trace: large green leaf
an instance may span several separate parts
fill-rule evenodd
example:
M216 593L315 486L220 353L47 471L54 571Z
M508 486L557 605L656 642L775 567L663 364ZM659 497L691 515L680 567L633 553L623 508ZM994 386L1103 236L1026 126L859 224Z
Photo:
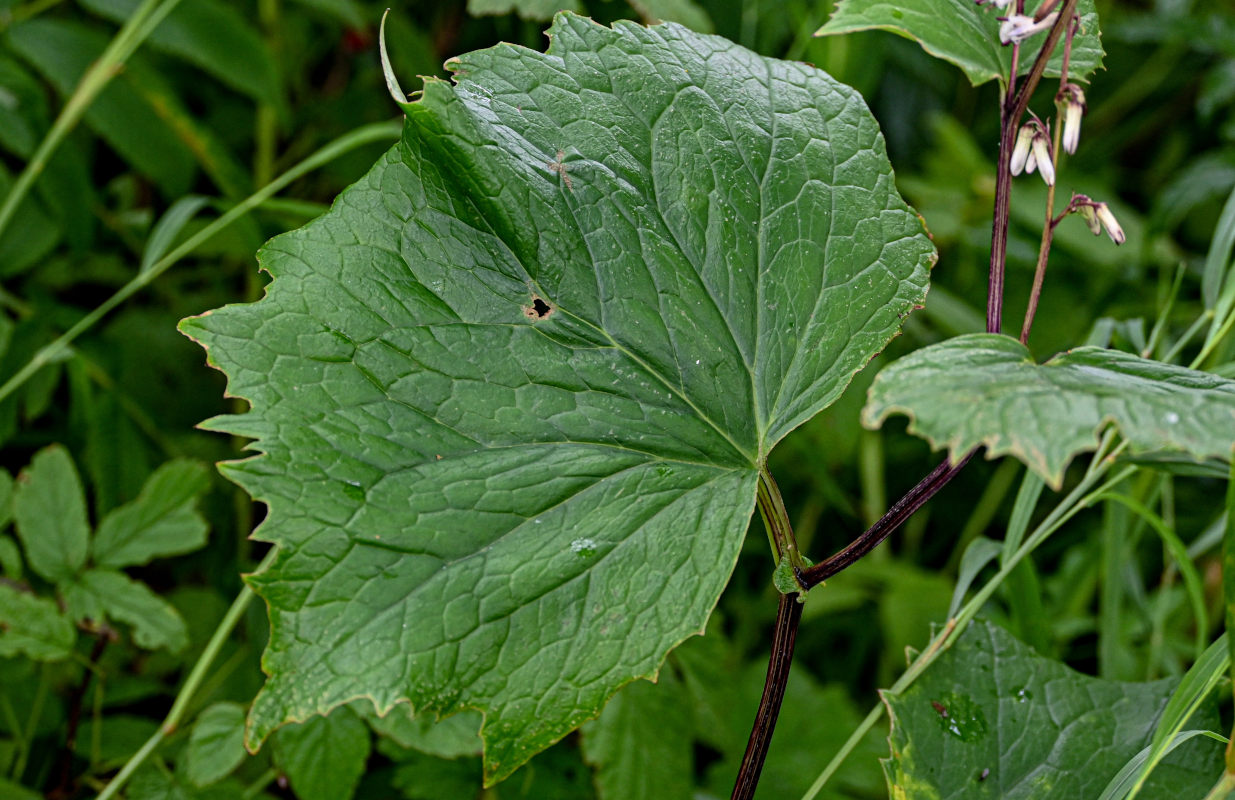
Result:
M1235 382L1207 373L1145 359L1123 352L1092 347L1077 348L1035 365L1027 348L1012 338L991 334L969 334L924 348L885 367L872 385L862 421L869 427L877 427L892 413L901 412L911 417L909 431L928 439L934 447L947 447L954 461L981 444L986 446L989 457L1012 454L1058 489L1065 468L1074 455L1097 448L1099 432L1109 424L1116 425L1132 453L1182 452L1198 460L1213 457L1230 459L1235 436Z
M1177 679L1166 679L1150 683L1126 683L1090 678L1043 657L995 625L978 621L911 687L900 695L884 694L892 720L891 758L884 762L891 796L927 800L946 798L1017 800L1096 797L1126 762L1148 744ZM1152 773L1140 797L1167 800L1199 800L1222 769L1222 745L1206 739L1194 739L1179 748ZM1197 727L1218 725L1216 710L1212 707L1192 723Z
M259 741L278 725L365 696L383 713L399 700L446 715L467 707L483 711L488 780L499 779L597 712L621 684L655 674L667 651L702 628L732 569L754 506L758 467L778 439L831 402L923 299L933 249L918 220L896 193L878 127L857 93L807 65L766 59L722 40L673 25L605 27L565 14L556 18L547 55L504 44L451 61L457 83L431 80L409 111L403 139L319 221L270 243L259 258L275 279L258 304L226 308L183 323L230 378L229 392L252 401L249 414L216 419L213 428L257 438L258 457L229 466L226 472L271 508L259 537L277 543L280 556L253 584L269 605L273 628L264 664L271 676L251 712L251 740Z
M1004 15L991 6L983 7L967 0L841 0L829 21L817 31L816 35L841 34L874 29L890 31L915 40L931 55L950 62L961 68L972 84L978 85L992 79L1006 80L1011 70L1011 47L1000 45L998 18ZM1102 65L1103 54L1094 0L1079 0L1077 8L1082 20L1081 29L1074 38L1069 71L1072 80L1083 80ZM1028 73L1047 35L1042 32L1026 40L1022 45L1017 74ZM1047 64L1046 76L1058 77L1062 68L1062 41Z

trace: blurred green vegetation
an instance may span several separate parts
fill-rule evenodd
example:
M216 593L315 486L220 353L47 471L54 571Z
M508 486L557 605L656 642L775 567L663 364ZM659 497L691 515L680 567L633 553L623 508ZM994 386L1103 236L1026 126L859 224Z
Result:
M180 242L314 151L363 125L398 117L381 77L375 31L385 3L355 0L189 0L157 27L59 147L0 239L0 381L135 276L156 230L186 196L203 197L198 212L162 230ZM600 20L674 18L772 56L809 61L861 90L884 129L901 190L927 221L941 253L927 305L835 406L794 433L771 458L804 551L820 558L848 542L933 466L937 458L897 420L875 434L857 423L866 387L882 363L921 345L982 328L998 125L997 86L970 87L957 69L931 58L910 40L876 32L819 39L812 35L831 12L831 1L581 0L572 6ZM1118 250L1069 219L1059 229L1031 347L1039 358L1087 342L1141 350L1179 269L1183 287L1168 316L1167 340L1176 339L1202 310L1201 274L1219 216L1235 184L1235 7L1189 1L1098 2L1107 62L1091 83L1080 151L1061 165L1059 185L1111 203L1130 238ZM1 465L15 475L47 444L64 444L82 474L93 522L134 498L156 467L176 457L212 462L241 456L243 442L195 429L197 422L236 408L197 347L175 331L177 320L227 303L257 299L263 288L253 255L264 239L314 218L389 145L362 145L292 183L284 192L199 246L99 323L0 404ZM129 570L180 611L190 642L180 653L141 649L122 623L92 673L83 668L100 634L82 630L73 660L39 664L19 657L0 658L0 795L19 797L17 785L63 797L91 795L149 736L261 553L247 538L263 511L214 472L200 508L211 528L206 548ZM905 664L905 647L921 647L947 615L962 550L978 534L1001 539L1023 468L978 460L874 555L810 595L798 641L797 665L760 797L798 797ZM1140 680L1181 673L1194 659L1195 630L1184 590L1157 537L1126 507L1089 509L1042 549L985 611L1040 651L1103 678ZM714 635L688 642L669 666L695 692L698 735L691 753L698 797L726 797L757 701L776 600L764 538L756 530L720 604ZM0 197L8 191L88 67L139 0L0 0ZM191 705L184 726L135 778L131 795L316 797L292 738L243 761L228 780L200 790L188 777L189 728L196 712L218 702L248 703L262 680L259 658L267 634L263 608L250 606ZM582 798L594 791L577 735L567 738L496 789L480 794L475 754L384 732L373 747L361 728L363 773L337 791L364 797ZM545 2L435 0L393 4L387 28L390 57L407 90L455 54L507 41L542 49ZM1122 490L1154 509L1191 549L1214 621L1222 618L1217 518L1222 479L1146 473ZM1015 181L1005 325L1018 328L1035 262L1045 191L1036 180ZM883 797L878 763L887 727L869 735L822 796ZM75 690L86 697L72 759L62 759ZM15 574L11 555L2 581L47 590L36 576ZM1052 89L1042 88L1036 106L1048 110Z

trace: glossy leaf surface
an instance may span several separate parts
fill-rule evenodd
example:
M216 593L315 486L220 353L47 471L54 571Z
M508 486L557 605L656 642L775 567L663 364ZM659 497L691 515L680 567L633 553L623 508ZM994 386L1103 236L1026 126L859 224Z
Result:
M215 420L213 428L256 438L261 456L229 466L227 473L271 507L260 537L279 544L280 557L252 583L269 604L274 628L264 663L271 677L251 713L251 740L258 742L277 726L365 697L382 713L401 700L424 712L483 711L487 779L497 780L592 716L624 682L654 675L667 651L702 628L733 566L754 506L757 468L776 441L832 401L922 300L934 249L896 190L876 123L857 94L807 65L762 58L727 41L672 25L603 27L567 14L556 18L547 55L504 44L451 61L456 83L429 81L409 112L403 140L322 219L267 246L260 260L275 278L262 302L212 312L183 324L230 378L229 391L252 402L249 414Z
M1125 683L1091 678L1041 656L994 624L977 621L912 687L900 695L884 695L892 718L892 756L885 764L891 795L926 800L937 798L1012 798L1097 797L1112 777L1151 740L1158 720L1177 682L1174 678L1148 683ZM1221 744L1198 738L1181 746L1153 772L1140 798L1201 799L1222 767ZM1193 723L1217 725L1217 711L1210 708Z
M909 431L927 439L937 448L947 447L954 462L975 447L986 446L988 457L1012 454L1058 489L1065 467L1076 454L1097 449L1100 431L1112 423L1129 443L1131 453L1180 452L1198 460L1214 457L1230 460L1235 434L1235 382L1207 373L1145 359L1120 351L1081 346L1037 365L1026 348L1011 337L988 334L971 334L926 347L890 365L874 380L862 418L868 427L877 427L893 412L910 416Z

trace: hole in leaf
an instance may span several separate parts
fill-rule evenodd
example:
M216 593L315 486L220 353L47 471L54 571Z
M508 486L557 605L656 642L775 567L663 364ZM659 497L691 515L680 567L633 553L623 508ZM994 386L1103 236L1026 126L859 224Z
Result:
M528 318L534 321L540 321L548 318L554 313L555 308L540 297L533 295L531 304L527 306L523 306L523 312Z

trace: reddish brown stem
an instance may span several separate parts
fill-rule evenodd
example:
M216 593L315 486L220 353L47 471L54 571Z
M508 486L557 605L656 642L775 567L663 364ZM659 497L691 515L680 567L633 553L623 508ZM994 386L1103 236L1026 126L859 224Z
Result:
M1065 27L1070 24L1075 11L1077 0L1065 0L1059 16L1050 31L1030 71L1014 93L1010 92L1001 108L1001 128L996 180L996 188L992 232L987 312L987 332L1001 333L1011 186L1010 161L1018 127L1032 95L1044 73L1051 54L1054 50Z
M754 794L768 750L786 687L803 606L797 594L785 595L780 596L764 690L730 800L750 800Z

